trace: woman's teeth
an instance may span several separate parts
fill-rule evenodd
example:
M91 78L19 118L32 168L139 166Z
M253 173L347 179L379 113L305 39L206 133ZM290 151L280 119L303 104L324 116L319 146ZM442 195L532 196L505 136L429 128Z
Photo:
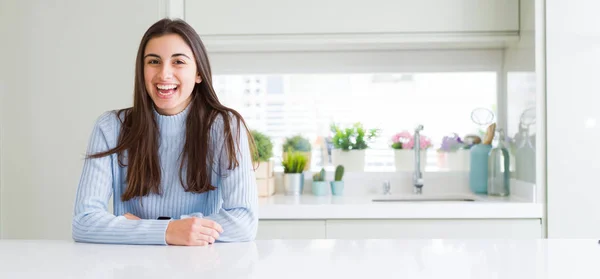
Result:
M167 97L175 93L177 88L177 85L157 85L158 93L159 95L163 97Z
M177 85L172 84L170 85L157 85L157 87L160 91L161 90L173 89L177 87Z

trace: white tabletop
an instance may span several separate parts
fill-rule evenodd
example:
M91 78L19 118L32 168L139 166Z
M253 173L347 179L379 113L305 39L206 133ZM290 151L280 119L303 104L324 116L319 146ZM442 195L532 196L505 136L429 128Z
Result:
M586 240L273 240L242 243L219 243L204 247L146 246L89 244L75 243L68 241L52 241L0 240L0 278L223 278L311 278L461 278L600 278L600 246L597 240Z

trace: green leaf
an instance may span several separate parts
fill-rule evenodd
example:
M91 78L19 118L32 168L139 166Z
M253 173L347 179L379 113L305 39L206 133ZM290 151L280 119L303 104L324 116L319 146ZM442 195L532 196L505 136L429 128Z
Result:
M297 151L292 151L288 149L286 157L283 158L282 165L284 168L284 173L302 173L305 167L308 160L306 156L302 153Z
M271 139L266 135L262 133L252 129L251 133L255 143L257 150L257 154L253 154L253 161L258 161L265 162L269 160L273 155L272 148L273 150L273 145Z
M380 130L376 129L372 129L367 132L361 123L357 122L352 125L352 127L342 129L334 123L335 124L331 124L331 130L333 134L332 141L334 148L339 149L346 151L351 150L360 150L369 148L368 143L378 137Z
M285 139L285 141L283 145L283 150L290 150L295 151L310 152L311 150L311 145L308 139L303 137L300 135L296 135L292 137L290 137Z

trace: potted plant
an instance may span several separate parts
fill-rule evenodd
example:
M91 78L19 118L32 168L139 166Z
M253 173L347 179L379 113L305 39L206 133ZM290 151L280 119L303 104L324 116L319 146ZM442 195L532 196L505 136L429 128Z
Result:
M287 150L296 151L303 153L307 159L307 163L304 170L309 170L311 165L311 157L312 157L310 141L306 138L300 135L296 135L291 137L285 138L283 146L283 151L282 158L285 158L287 155Z
M438 163L439 167L444 168L455 171L464 171L469 169L470 159L470 147L473 145L466 144L457 133L453 133L453 134L443 137L441 147L437 150L438 158Z
M331 191L332 195L343 195L344 187L344 181L342 180L344 173L344 166L340 165L338 165L335 170L334 181L331 181Z
M396 171L413 171L415 162L414 157L414 137L411 133L407 131L403 131L394 135L391 140L392 142L391 147L394 151L394 154ZM420 156L421 166L425 166L427 162L427 158L426 153L427 149L433 146L429 138L421 134L420 139L420 147L421 151Z
M282 165L284 169L283 179L284 189L286 195L301 195L303 190L303 186L304 180L303 171L307 161L307 159L304 154L296 151L288 151L288 155L282 160Z
M325 177L326 173L324 168L322 168L320 172L318 172L313 175L312 190L313 194L317 196L322 196L327 194L327 182L325 181Z
M369 147L368 144L379 135L380 130L376 129L371 129L367 131L359 121L350 127L344 129L334 124L331 125L331 130L334 134L332 140L333 147L332 154L332 163L335 165L339 165L343 163L347 171L363 171L365 163L365 150Z
M254 140L256 147L256 151L253 155L253 162L259 164L255 171L255 175L257 182L258 192L259 196L269 196L275 194L275 188L274 165L271 159L273 155L272 151L273 147L271 139L267 135L252 129L251 134Z

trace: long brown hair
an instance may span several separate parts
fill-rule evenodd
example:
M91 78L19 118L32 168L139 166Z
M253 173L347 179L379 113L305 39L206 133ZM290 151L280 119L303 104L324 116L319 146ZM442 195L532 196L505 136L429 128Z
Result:
M186 192L201 193L216 189L211 183L211 177L212 167L216 156L221 157L212 150L210 132L211 126L219 115L223 121L223 133L224 145L223 150L228 158L227 169L231 170L240 166L236 155L241 151L236 147L235 142L240 143L240 132L243 128L247 134L252 154L257 151L252 137L241 115L236 111L221 104L212 85L212 75L209 60L204 46L198 35L192 27L182 20L162 19L151 26L143 36L137 54L135 72L134 99L133 107L115 111L120 120L123 115L121 130L117 146L107 151L89 155L88 158L97 158L117 153L120 167L126 166L123 162L124 153L127 152L127 165L128 169L126 177L127 188L121 197L121 201L127 201L133 198L146 196L152 193L160 194L161 171L158 157L159 130L153 111L153 102L146 89L144 80L143 59L145 48L150 39L169 34L177 34L185 41L192 50L202 82L195 84L192 93L192 98L186 122L185 142L181 156L180 181ZM237 133L233 138L231 121L237 121ZM187 175L185 184L182 174L185 162L187 162Z

